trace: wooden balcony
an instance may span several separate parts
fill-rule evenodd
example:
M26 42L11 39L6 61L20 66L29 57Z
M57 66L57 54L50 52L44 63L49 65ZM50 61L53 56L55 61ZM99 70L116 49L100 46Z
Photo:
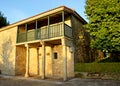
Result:
M23 32L19 32L17 35L17 43L25 42L30 41L39 40L52 38L56 37L65 36L71 38L72 38L72 28L69 26L65 24L61 23L55 23L57 24L52 24L48 26L44 26L40 28L30 30Z

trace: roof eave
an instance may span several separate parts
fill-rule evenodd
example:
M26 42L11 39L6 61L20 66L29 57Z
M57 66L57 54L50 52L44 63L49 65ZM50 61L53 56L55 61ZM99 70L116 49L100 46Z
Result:
M1 28L0 31L2 31L10 28L13 27L17 26L21 24L25 24L26 23L37 19L40 18L53 14L60 11L64 11L63 10L73 14L84 23L87 23L77 12L72 9L65 6L61 6L56 8L55 8L44 12L31 17L24 19L9 25Z

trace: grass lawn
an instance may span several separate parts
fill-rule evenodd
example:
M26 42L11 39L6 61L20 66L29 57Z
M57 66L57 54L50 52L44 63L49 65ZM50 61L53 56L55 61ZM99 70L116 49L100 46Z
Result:
M94 72L107 73L120 73L120 63L76 63L75 66L75 72Z

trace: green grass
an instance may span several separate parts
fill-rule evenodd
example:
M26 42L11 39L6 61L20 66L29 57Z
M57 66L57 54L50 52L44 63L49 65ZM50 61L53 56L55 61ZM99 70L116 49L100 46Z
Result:
M75 72L94 72L107 73L120 73L120 63L76 63L75 66Z

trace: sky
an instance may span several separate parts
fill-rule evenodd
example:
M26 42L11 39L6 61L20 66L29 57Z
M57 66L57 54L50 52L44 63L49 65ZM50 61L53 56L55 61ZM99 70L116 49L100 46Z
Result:
M49 10L60 6L64 6L63 5L73 9L82 17L87 21L84 11L85 11L84 5L85 7L85 0L1 0L0 5L0 10L4 15L10 23L11 24L24 19L35 15Z

